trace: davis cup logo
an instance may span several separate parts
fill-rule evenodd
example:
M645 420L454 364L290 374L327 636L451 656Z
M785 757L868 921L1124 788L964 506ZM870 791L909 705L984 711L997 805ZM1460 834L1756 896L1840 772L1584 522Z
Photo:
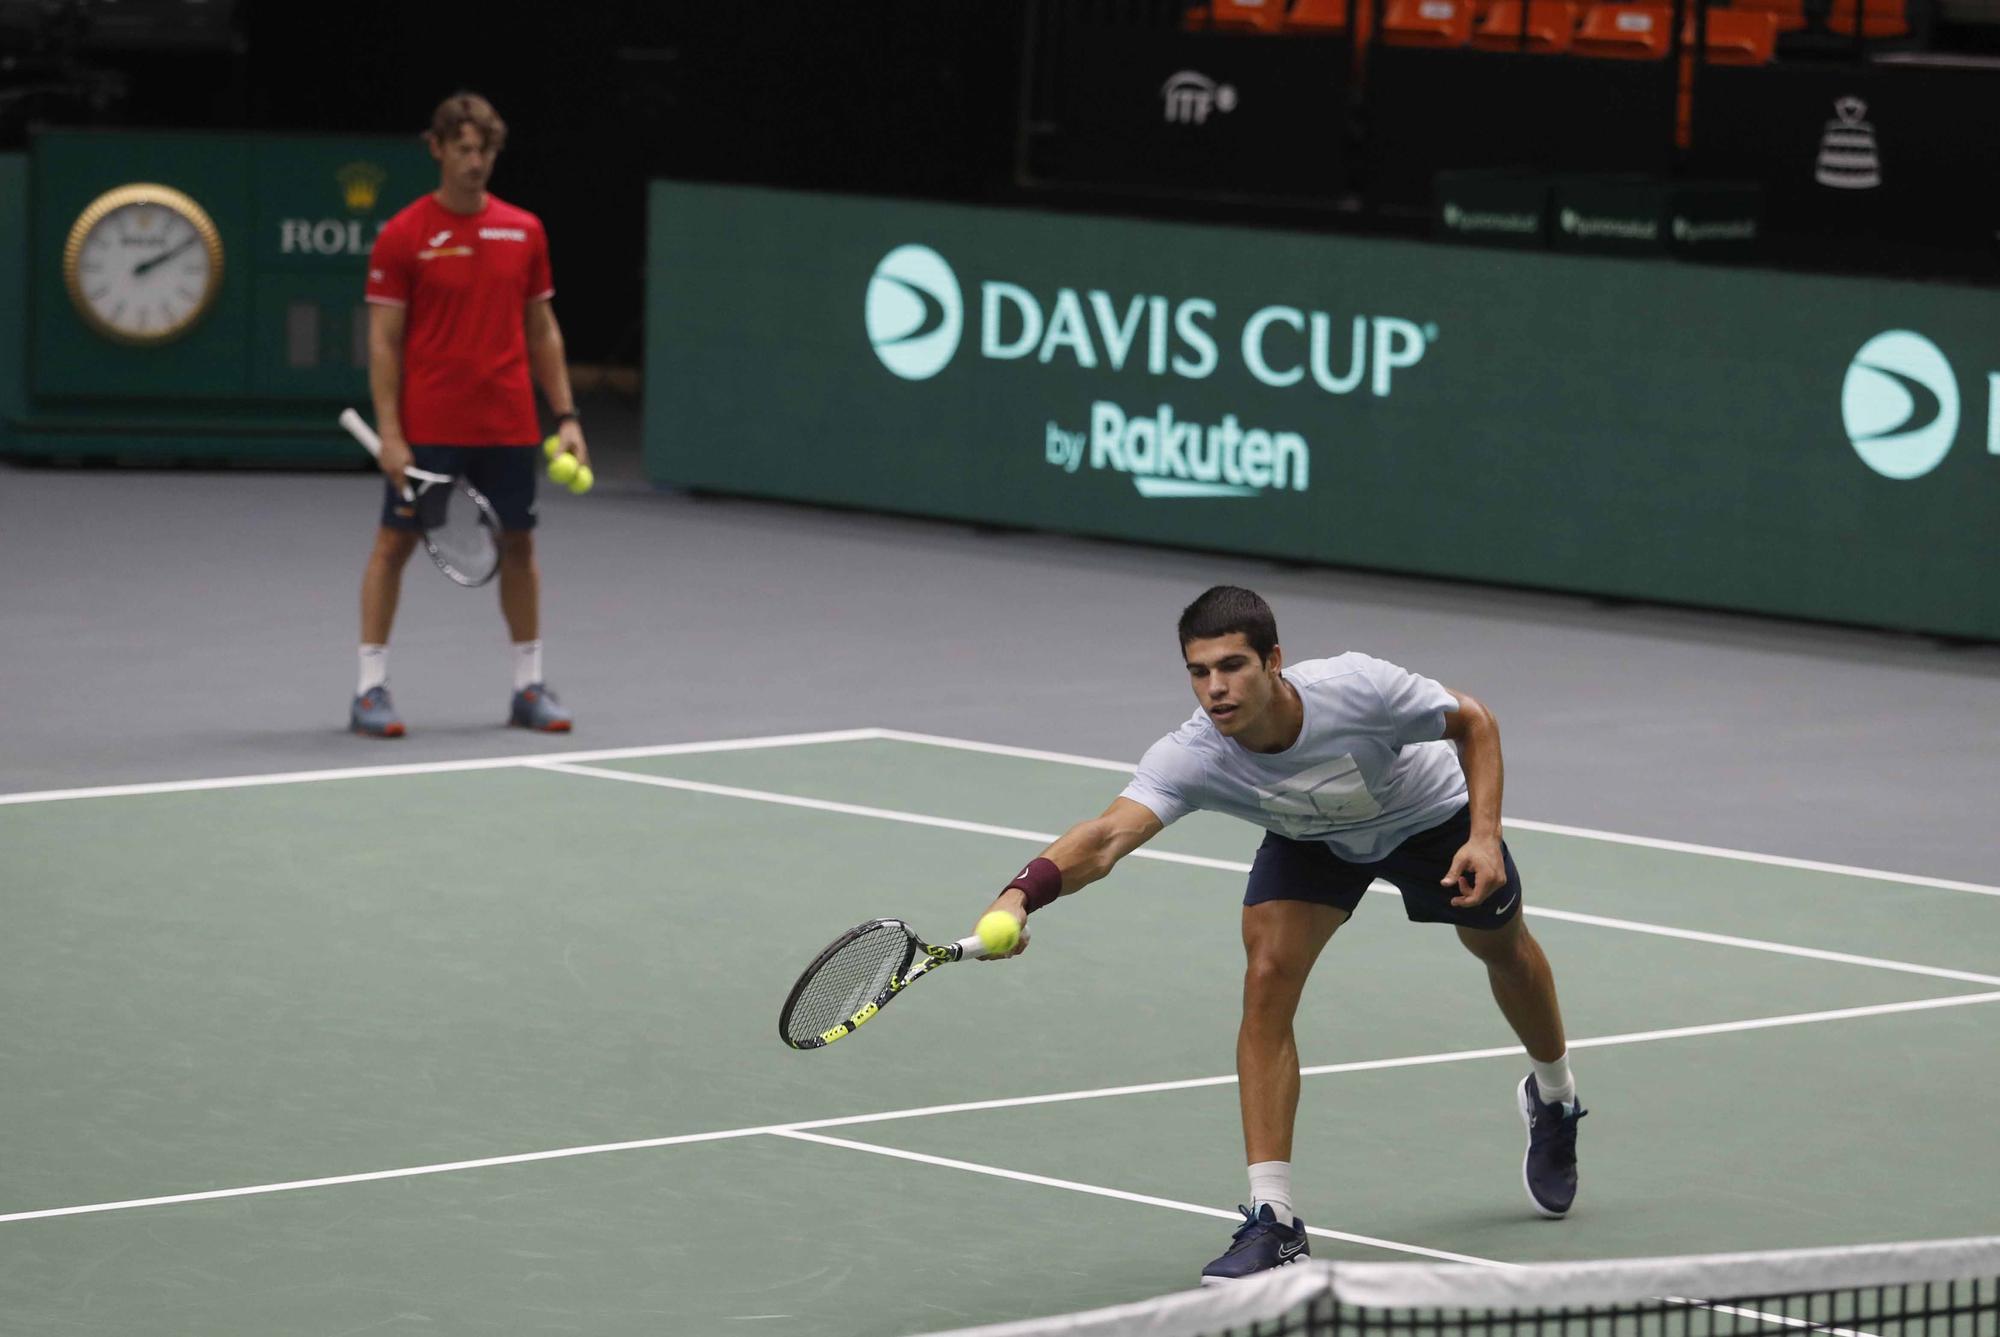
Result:
M1952 446L1959 426L1960 400L1956 374L1938 348L1922 334L1895 329L1875 336L1856 353L1847 370L1842 390L1841 408L1845 430L1854 449L1868 466L1890 479L1906 480L1920 477L1937 467Z
M928 379L943 369L955 353L963 329L963 308L960 287L948 263L936 251L919 244L904 244L889 252L877 266L868 286L865 307L865 327L874 352L887 369L908 381Z

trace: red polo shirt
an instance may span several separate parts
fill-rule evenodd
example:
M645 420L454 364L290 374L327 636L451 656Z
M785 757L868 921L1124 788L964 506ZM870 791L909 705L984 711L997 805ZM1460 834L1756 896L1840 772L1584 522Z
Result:
M373 246L365 300L408 308L402 362L400 412L405 438L414 445L533 445L540 439L525 338L526 304L554 295L546 237L539 218L488 193L485 208L469 216L447 210L430 194L418 199L387 222Z

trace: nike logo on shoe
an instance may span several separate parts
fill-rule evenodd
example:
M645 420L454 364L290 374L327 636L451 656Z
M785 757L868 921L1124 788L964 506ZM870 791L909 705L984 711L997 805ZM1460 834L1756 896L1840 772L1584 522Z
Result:
M1289 1260L1305 1250L1307 1241L1303 1238L1289 1245L1280 1245L1276 1255L1281 1262Z

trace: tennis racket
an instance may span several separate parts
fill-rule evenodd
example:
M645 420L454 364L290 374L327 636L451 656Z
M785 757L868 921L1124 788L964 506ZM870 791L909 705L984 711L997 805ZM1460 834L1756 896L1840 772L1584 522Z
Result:
M867 921L841 935L806 968L784 1003L779 1020L779 1032L785 1043L796 1050L824 1048L858 1029L917 980L943 965L969 958L982 959L987 955L978 936L943 945L926 944L901 920L884 918Z
M453 581L468 588L488 584L498 570L500 522L489 501L475 488L462 479L411 467L406 469L403 496L414 505L425 549L438 568ZM349 407L341 412L338 422L379 461L382 446L378 435L356 411Z

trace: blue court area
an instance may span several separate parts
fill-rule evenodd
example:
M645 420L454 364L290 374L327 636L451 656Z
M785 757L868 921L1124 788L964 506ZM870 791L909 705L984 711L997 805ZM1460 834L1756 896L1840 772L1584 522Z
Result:
M1240 981L1238 906L1254 830L1198 816L1178 824L1109 879L1041 914L1023 959L940 969L850 1040L812 1054L779 1043L776 1012L797 971L838 932L873 915L901 916L933 941L959 937L1026 853L1118 792L1119 764L874 730L847 733L0 798L0 844L10 852L0 949L0 1332L76 1334L727 1333L904 1334L1139 1299L1187 1287L1226 1240L1245 1187L1232 1067ZM2000 1070L2000 889L1628 840L1513 820L1507 834L1530 889L1530 922L1555 965L1585 1103L1580 1203L1567 1222L1540 1221L1522 1195L1514 1085L1525 1068L1477 967L1446 929L1407 923L1394 895L1369 896L1323 957L1302 1009L1297 1186L1317 1257L1521 1261L1856 1243L1991 1232L2000 1174L1991 1146L1992 1073Z

